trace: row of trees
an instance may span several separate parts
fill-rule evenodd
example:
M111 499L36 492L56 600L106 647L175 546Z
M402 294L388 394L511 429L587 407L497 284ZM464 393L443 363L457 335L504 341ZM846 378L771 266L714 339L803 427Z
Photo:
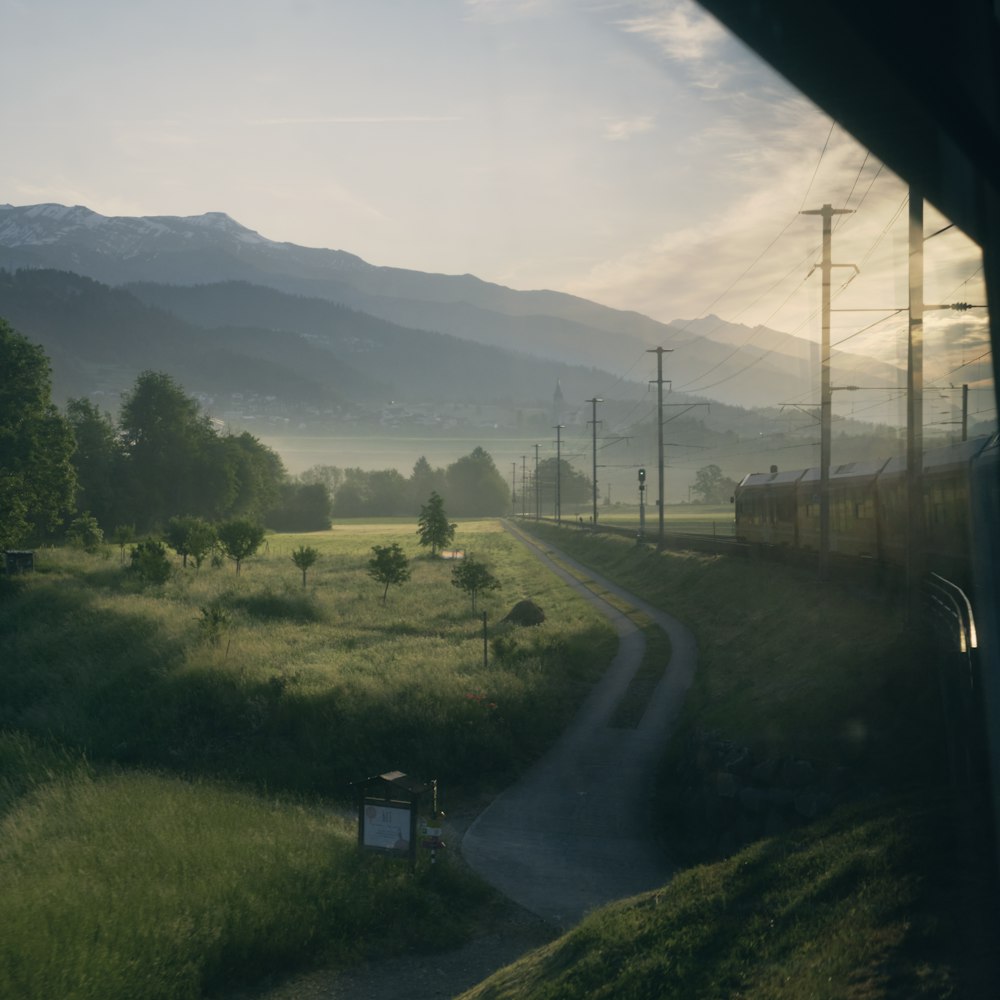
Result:
M254 518L262 522L273 512L281 510L285 502L300 499L288 494L289 481L279 456L247 432L237 435L220 433L200 408L168 374L149 371L140 374L132 390L124 396L117 423L88 399L70 400L66 414L76 445L72 460L77 477L77 509L89 511L103 527L128 523L143 531L162 526L173 516L199 517L211 522L235 517ZM323 499L325 526L329 523L329 499Z
M413 516L426 496L446 492L455 516L494 516L510 510L510 491L489 454L479 446L444 469L434 469L422 456L408 480L395 470L370 472L320 465L298 479L287 476L279 456L249 433L223 434L168 374L144 371L123 398L117 421L88 399L71 399L63 414L51 402L50 366L44 351L0 320L0 547L7 548L69 530L86 545L99 534L110 538L126 525L135 535L165 531L172 518L197 519L208 525L243 518L280 531L308 531L329 528L330 518L386 515ZM567 489L574 474L566 467Z
M408 479L394 469L371 471L327 465L314 466L299 477L302 484L323 484L333 497L333 517L411 516L427 496L433 493L448 496L450 509L457 516L496 516L509 513L512 502L510 488L489 453L479 447L445 468L434 468L423 455L416 462ZM537 499L542 515L553 513L555 505L558 469L560 498L563 504L587 503L593 498L591 480L565 460L549 458L538 463L537 478L529 482L526 496L513 497L516 509L534 512Z
M70 400L63 415L52 403L50 365L44 351L0 320L0 547L8 548L67 529L88 544L98 532L108 535L123 524L140 534L165 528L170 518L180 516L218 522L240 518L288 530L314 530L330 526L330 498L325 488L291 481L278 455L249 434L222 434L168 374L144 371L123 399L117 422L87 399Z
M510 489L488 452L477 446L473 451L445 468L433 468L424 455L417 459L409 479L394 469L372 471L326 465L315 466L302 474L299 481L305 484L324 484L333 498L332 516L342 518L385 516L412 516L431 493L446 494L453 514L457 516L500 516L510 510Z

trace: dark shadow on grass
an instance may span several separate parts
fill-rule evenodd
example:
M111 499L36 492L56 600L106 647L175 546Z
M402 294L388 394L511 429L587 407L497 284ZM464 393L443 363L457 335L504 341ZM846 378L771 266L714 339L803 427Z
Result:
M300 592L281 592L267 588L253 593L240 593L229 591L218 598L219 605L228 609L241 611L255 619L265 621L289 621L303 624L321 621L324 617L322 611L311 594Z

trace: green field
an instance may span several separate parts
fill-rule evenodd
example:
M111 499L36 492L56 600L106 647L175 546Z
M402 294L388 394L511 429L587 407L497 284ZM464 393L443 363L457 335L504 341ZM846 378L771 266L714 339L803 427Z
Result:
M456 946L487 920L493 895L454 863L430 868L357 855L349 783L391 769L442 781L443 804L471 802L510 781L554 740L615 651L610 626L490 521L461 522L454 544L488 563L504 588L480 598L492 638L483 664L482 621L450 581L450 565L418 550L414 523L356 524L312 535L273 535L237 577L232 564L180 569L163 585L142 585L122 569L117 548L94 554L68 549L38 550L35 575L0 586L0 880L0 997L112 1000L196 998L283 971ZM661 890L598 911L572 932L480 985L473 997L622 997L979 997L967 967L995 970L994 923L956 841L943 773L933 679L892 606L784 567L637 547L627 539L542 527L539 534L690 624L699 639L699 665L660 784L664 831L673 851L696 850L670 812L682 795L671 770L689 733L709 728L767 754L793 754L849 770L855 791L836 811L810 825L760 840L722 860L694 864ZM381 601L381 587L365 572L371 546L399 542L411 557L412 578ZM507 608L529 596L546 610L546 624L528 630L498 625ZM619 724L631 724L655 675L644 671L626 699ZM321 552L304 586L290 553L304 543Z
M905 630L897 608L881 599L817 581L813 573L722 557L638 549L625 539L542 526L537 534L691 625L699 642L699 663L661 783L666 836L677 856L714 853L704 840L710 830L684 831L679 800L685 793L672 769L687 738L693 731L716 731L767 756L796 755L844 771L847 791L837 809L807 825L766 836L718 861L692 864L661 889L598 910L570 932L471 989L462 1000L538 1000L692 998L828 998L993 998L1000 978L995 885L989 875L991 857L977 854L948 787L936 679L916 635Z
M454 868L430 877L424 858L414 877L399 862L357 858L354 827L344 819L355 781L393 769L441 782L443 807L507 782L553 740L614 653L614 633L595 612L489 521L460 523L455 543L489 564L504 589L479 598L493 635L505 634L501 653L484 662L481 619L451 582L451 565L418 550L414 524L359 525L306 536L269 536L266 550L236 573L232 565L180 570L161 586L142 586L119 565L119 551L39 550L34 575L3 587L0 603L0 806L4 810L0 838L0 996L23 998L184 998L285 968L458 943L472 928L490 893ZM412 579L388 594L365 572L371 546L395 541L411 555ZM534 629L502 628L498 620L517 599L530 596L547 611L548 621ZM289 553L303 543L320 550L305 587Z

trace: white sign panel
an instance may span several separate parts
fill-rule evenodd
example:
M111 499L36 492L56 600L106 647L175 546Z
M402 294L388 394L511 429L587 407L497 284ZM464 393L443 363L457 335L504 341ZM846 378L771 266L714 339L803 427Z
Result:
M365 804L365 819L363 829L363 846L367 847L404 852L410 850L410 810L393 806Z

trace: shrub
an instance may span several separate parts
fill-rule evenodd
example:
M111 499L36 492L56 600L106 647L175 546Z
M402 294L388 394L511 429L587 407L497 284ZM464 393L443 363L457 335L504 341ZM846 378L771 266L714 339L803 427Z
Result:
M131 553L130 571L144 582L156 584L164 583L170 577L172 569L171 563L164 544L159 541L147 539L134 546Z
M65 534L70 544L92 553L97 551L103 542L104 534L95 517L87 511L72 520Z

